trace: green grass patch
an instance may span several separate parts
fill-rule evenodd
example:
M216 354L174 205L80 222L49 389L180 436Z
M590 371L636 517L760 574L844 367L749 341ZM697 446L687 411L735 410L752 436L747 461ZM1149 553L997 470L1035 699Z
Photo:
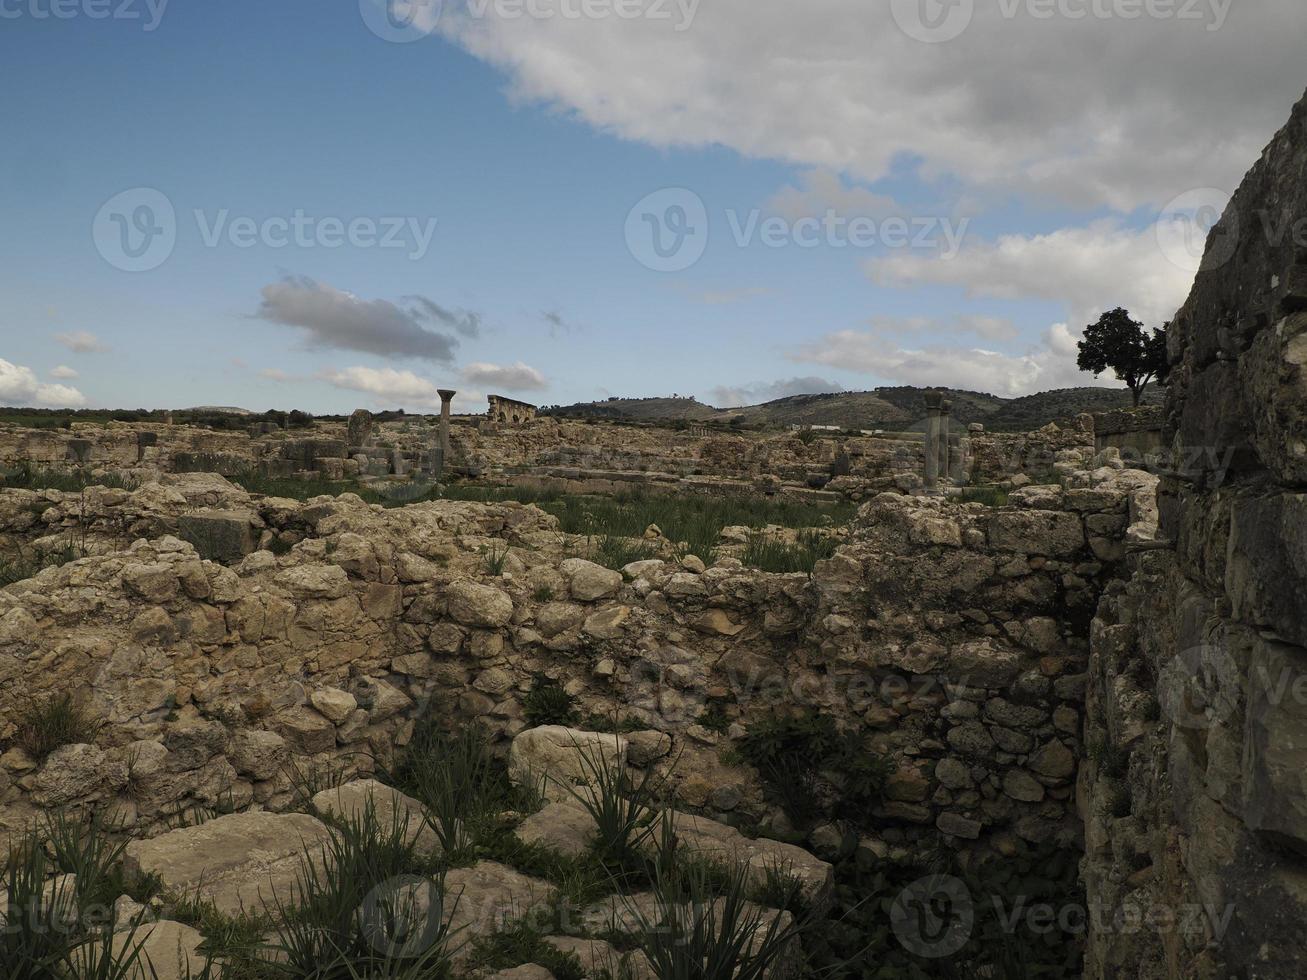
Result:
M741 560L747 566L770 572L783 573L801 572L811 575L817 562L831 558L839 544L835 539L811 529L804 529L799 532L797 541L792 544L762 533L751 535Z
M17 719L17 733L14 742L36 760L43 761L56 750L66 745L92 743L103 726L70 691L34 699Z

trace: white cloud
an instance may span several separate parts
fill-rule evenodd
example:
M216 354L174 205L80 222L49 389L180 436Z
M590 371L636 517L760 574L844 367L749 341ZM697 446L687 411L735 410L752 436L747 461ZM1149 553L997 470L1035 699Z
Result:
M392 408L403 407L430 410L439 408L440 402L437 384L408 370L355 366L337 370L324 371L320 374L321 379L338 388L365 393L372 396L375 404Z
M15 406L26 406L56 408L77 408L86 405L86 397L75 388L63 385L41 383L36 375L30 368L14 364L0 358L0 404Z
M829 211L843 218L865 217L879 218L895 214L900 209L892 198L875 193L865 188L848 185L837 173L822 169L810 169L802 175L799 187L787 186L778 191L765 205L767 210L793 221L808 217L822 217Z
M759 404L794 395L836 392L845 390L841 384L818 377L807 376L769 382L761 382L738 386L719 386L712 388L708 398L712 405L723 408L735 408Z
M1063 323L1050 327L1039 346L1018 355L953 344L930 344L908 348L874 330L834 332L789 353L790 360L865 373L891 383L925 386L940 385L955 388L988 392L1007 397L1023 395L1045 390L1089 384L1089 376L1079 372L1075 365L1076 339Z
M468 4L445 3L439 31L508 74L512 97L553 106L605 132L658 147L728 147L748 157L764 157L845 174L868 183L885 177L899 161L918 166L926 177L952 175L974 187L1035 192L1085 207L1107 206L1122 212L1168 200L1182 189L1207 186L1232 188L1301 95L1301 38L1307 34L1307 5L1274 0L1171 5L1204 15L1203 20L1142 16L1126 17L1036 17L1019 1L1016 17L1003 16L1004 4L978 3L969 29L949 43L925 44L908 38L892 18L892 3L859 0L715 0L699 4L689 29L677 30L678 20L504 17L471 15Z
M990 341L1013 341L1020 335L1017 327L1007 318L972 314L962 314L947 320L942 320L925 317L874 317L871 322L872 330L882 334L896 336L907 334L940 333L950 335L964 335L971 334Z
M541 372L519 361L512 365L500 365L484 362L478 362L467 365L460 374L465 382L493 389L503 389L509 391L534 391L543 390L548 387L548 382Z
M295 380L294 376L284 370L276 368L261 369L258 373L259 377L272 382L283 383Z
M54 340L74 353L101 353L106 352L110 349L94 334L88 331L83 330L71 332L54 334Z
M409 370L354 366L336 370L327 370L318 374L317 378L339 389L360 392L371 396L372 406L382 409L403 408L410 411L433 413L439 410L441 404L438 389L444 387ZM486 411L486 392L473 389L458 389L453 405L454 411L464 414L480 414Z
M1199 259L1188 269L1172 262L1160 249L1155 226L1133 231L1110 219L1083 227L1062 229L1045 235L1005 235L996 240L968 245L950 260L922 253L897 253L867 260L868 275L876 284L901 287L924 286L958 286L969 296L1012 300L1035 299L1066 303L1068 320L1078 328L1096 320L1102 312L1122 305L1148 325L1159 326L1171 318L1190 292Z
M49 376L57 380L71 380L79 377L79 372L69 366L63 365L59 365L49 371Z

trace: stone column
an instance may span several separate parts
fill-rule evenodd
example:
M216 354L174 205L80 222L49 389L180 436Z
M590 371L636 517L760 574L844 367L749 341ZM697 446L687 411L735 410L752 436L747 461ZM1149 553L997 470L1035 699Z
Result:
M435 465L435 474L438 478L443 477L445 464L450 454L450 419L452 398L457 394L455 390L439 389L438 393L441 399L441 407Z
M951 400L942 400L939 423L939 465L938 470L940 477L950 478L950 424Z
M932 390L925 393L927 416L925 436L925 486L928 491L933 491L938 487L939 464L939 454L938 445L941 409L943 400L943 393Z

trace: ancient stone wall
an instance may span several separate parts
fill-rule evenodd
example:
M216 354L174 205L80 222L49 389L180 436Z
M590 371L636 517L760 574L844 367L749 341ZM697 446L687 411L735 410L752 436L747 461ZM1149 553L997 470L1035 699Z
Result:
M0 745L12 739L24 709L51 692L71 690L106 724L92 744L62 748L42 764L13 746L0 757L0 820L13 827L43 807L110 802L122 818L151 831L192 806L290 805L296 771L369 768L405 743L419 710L457 721L478 721L505 739L525 727L525 697L538 676L551 677L579 699L582 711L671 736L680 762L677 791L683 804L763 826L785 824L752 772L722 755L748 725L797 706L832 715L898 764L876 818L885 839L903 844L944 838L957 846L1010 850L1015 839L1074 841L1079 834L1072 807L1085 663L1084 628L1100 593L1114 580L1131 520L1147 522L1148 475L1108 469L1079 489L1029 487L1001 510L885 493L866 504L840 550L810 577L744 569L726 541L713 568L671 554L612 572L580 557L585 540L558 533L556 520L533 507L436 502L385 511L350 494L308 502L260 500L251 507L268 532L298 541L282 556L261 550L229 566L201 560L190 545L170 535L138 540L127 550L75 561L0 591ZM174 519L180 506L171 500L157 519Z
M1134 574L1124 589L1105 598L1095 621L1086 738L1097 750L1081 770L1080 800L1086 828L1084 876L1095 918L1091 922L1086 976L1300 978L1307 932L1307 622L1302 599L1307 591L1307 297L1307 103L1303 101L1248 175L1210 237L1194 289L1167 336L1171 366L1167 429L1172 461L1159 499L1164 550L1144 550L1128 559Z

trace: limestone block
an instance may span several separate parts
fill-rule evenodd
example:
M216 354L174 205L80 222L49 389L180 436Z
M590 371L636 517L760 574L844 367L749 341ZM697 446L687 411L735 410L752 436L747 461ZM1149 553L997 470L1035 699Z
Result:
M519 784L538 785L542 782L545 796L552 800L561 801L575 799L569 787L574 789L591 783L593 766L626 765L628 744L626 739L616 735L583 731L559 726L543 726L522 731L514 738L510 748L509 761L510 776Z
M485 628L499 628L508 625L513 616L513 601L502 589L469 581L458 581L451 584L446 592L449 614L455 621L464 625Z
M193 827L171 831L153 839L130 841L124 855L124 865L130 874L158 874L165 888L179 894L197 895L212 902L220 912L236 916L243 908L258 910L278 899L285 903L293 900L297 872L307 854L316 855L331 837L326 826L311 816L296 813L280 815L264 812L249 812L222 816Z

